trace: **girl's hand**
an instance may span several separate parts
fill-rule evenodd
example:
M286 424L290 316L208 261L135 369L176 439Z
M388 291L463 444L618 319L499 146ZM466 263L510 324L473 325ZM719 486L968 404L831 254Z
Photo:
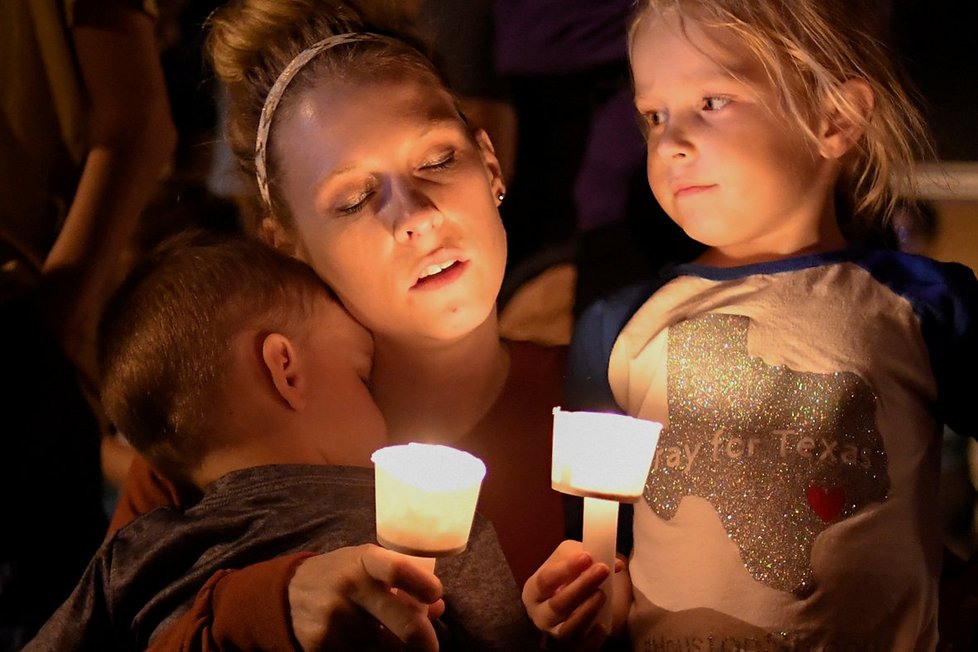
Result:
M562 542L548 559L527 581L523 589L523 602L532 621L547 637L546 649L585 651L597 650L610 633L604 626L594 622L606 596L600 590L601 585L612 571L604 564L595 564L589 554L583 550L581 542L567 540ZM616 571L622 570L624 563L620 559L616 563Z
M438 642L431 619L439 617L445 610L442 584L434 574L419 568L404 556L372 544L343 548L309 558L298 566L288 588L293 630L303 650L310 652L316 650L403 649L433 652L438 651Z

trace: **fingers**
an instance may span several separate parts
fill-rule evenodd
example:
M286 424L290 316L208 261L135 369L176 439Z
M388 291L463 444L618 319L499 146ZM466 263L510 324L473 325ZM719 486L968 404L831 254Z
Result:
M441 582L433 573L423 570L401 555L376 546L361 546L362 555L360 559L365 574L369 581L355 585L351 597L352 601L370 614L411 650L436 652L438 648L437 637L428 612L444 613Z
M438 649L437 638L432 624L428 617L428 605L421 603L406 593L394 593L388 587L373 579L373 586L364 587L351 597L354 603L372 616L386 630L410 649L428 652L433 652Z
M445 611L440 580L432 573L416 566L405 557L371 544L339 549L309 558L299 565L289 585L289 601L294 632L304 650L331 649L400 649L404 646L422 652L434 652L438 649L437 638L428 613L439 615Z
M524 600L538 602L548 599L562 586L572 581L592 564L592 558L584 551L580 542L568 540L561 543L544 563L529 579L524 586Z
M612 572L607 565L594 563L590 555L584 552L580 542L564 541L524 586L523 600L529 615L537 628L549 635L550 642L554 649L598 650L608 634L607 628L595 622L608 597L599 589ZM619 572L624 569L624 562L617 559L614 571Z
M561 631L568 635L576 635L582 633L591 622L605 600L605 596L600 590L601 585L611 572L604 564L594 564L585 569L582 573L569 583L563 586L547 600L541 603L535 614L530 614L535 624L539 629L556 634Z
M433 620L440 618L445 613L446 605L443 599L440 599L428 605L428 619Z
M361 551L361 562L367 575L391 588L396 588L400 592L405 592L424 604L430 604L441 598L443 591L442 583L433 573L423 569L410 561L406 556L371 544L358 547Z
M565 618L569 616L595 594L604 596L599 589L611 573L605 564L595 564L588 568L569 584L561 588L548 602L552 610Z

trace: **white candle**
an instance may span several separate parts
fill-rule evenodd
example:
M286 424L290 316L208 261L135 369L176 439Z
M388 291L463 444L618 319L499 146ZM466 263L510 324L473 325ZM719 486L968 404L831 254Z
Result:
M616 553L618 502L636 502L642 493L662 424L618 414L587 412L569 412L554 408L552 487L558 491L584 497L583 546L596 562L606 563L613 572L600 588L607 598L598 617L599 622L610 628L612 615L613 577Z
M410 555L425 557L439 557L458 553L466 548L480 487L486 471L484 463L470 454L446 446L411 443L404 445L386 447L374 452L371 458L375 465L377 541L384 547Z

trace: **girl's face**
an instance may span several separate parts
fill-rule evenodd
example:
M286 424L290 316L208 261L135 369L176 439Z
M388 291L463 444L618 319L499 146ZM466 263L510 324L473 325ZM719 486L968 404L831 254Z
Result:
M835 224L831 198L836 168L781 110L777 93L766 77L760 64L732 34L717 28L706 28L687 20L685 35L675 17L645 19L638 27L632 43L631 58L635 88L635 102L647 131L647 174L652 191L666 212L688 235L711 248L702 259L709 262L732 264L770 259L821 246L837 246L824 236L825 223Z
M450 340L466 335L493 315L505 268L506 241L495 198L504 189L498 163L484 132L473 136L461 120L448 93L422 78L407 74L402 79L367 82L325 82L303 93L274 134L277 160L282 161L282 191L296 220L295 251L333 288L349 311L378 337L417 342L421 339Z

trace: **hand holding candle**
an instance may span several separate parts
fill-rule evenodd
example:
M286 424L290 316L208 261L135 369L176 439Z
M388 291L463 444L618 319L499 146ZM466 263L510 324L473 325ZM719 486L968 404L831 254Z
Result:
M662 424L622 415L590 412L569 412L554 408L552 487L561 492L584 497L583 547L596 562L605 563L612 571L615 566L618 502L636 502L642 493ZM610 575L601 588L607 598L597 620L610 629L613 579Z
M371 455L375 466L377 535L379 543L386 548L410 555L432 559L454 554L463 551L467 544L479 491L486 469L481 460L467 453L446 446L412 443L382 448Z

